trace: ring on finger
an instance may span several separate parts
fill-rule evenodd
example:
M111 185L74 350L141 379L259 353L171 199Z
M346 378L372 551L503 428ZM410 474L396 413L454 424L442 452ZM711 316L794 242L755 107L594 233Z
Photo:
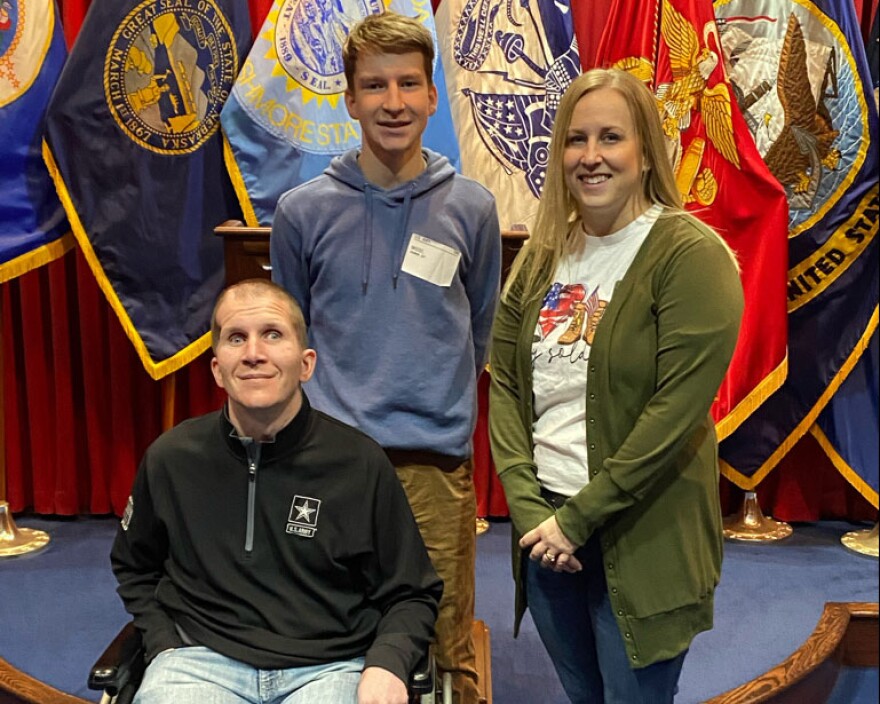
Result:
M555 562L558 556L549 551L545 552L544 557L548 562Z

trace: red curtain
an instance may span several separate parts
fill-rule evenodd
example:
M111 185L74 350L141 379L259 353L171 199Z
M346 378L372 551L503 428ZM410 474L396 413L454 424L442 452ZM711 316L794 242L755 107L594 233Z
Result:
M165 414L176 421L217 408L223 398L210 375L207 353L168 379L156 383L147 375L78 250L74 250L58 260L0 286L0 315L2 326L0 357L3 373L3 432L7 498L13 511L31 510L40 514L122 513L141 453L161 431ZM788 521L812 521L821 518L876 519L876 511L843 480L812 439L807 437L762 484L758 492L764 510ZM475 459L480 515L505 516L506 506L491 464L485 430L487 377L480 384L481 409L475 441ZM60 10L68 45L74 41L91 0L64 0ZM727 513L735 510L741 501L741 492L722 479L721 496ZM249 0L255 34L272 4L271 0ZM876 0L867 0L858 7L864 13L876 6Z

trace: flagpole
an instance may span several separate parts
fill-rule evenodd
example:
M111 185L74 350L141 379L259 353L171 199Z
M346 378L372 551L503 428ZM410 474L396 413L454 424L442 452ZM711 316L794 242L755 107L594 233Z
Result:
M6 450L5 427L5 399L3 393L3 383L0 384L0 559L34 552L43 548L49 543L50 539L48 534L42 531L24 528L17 528L6 500ZM0 382L4 379L2 296L0 298Z
M777 541L789 537L792 533L792 527L787 523L779 521L763 514L755 491L746 491L741 509L739 513L725 518L723 522L723 531L725 539L746 542L768 542Z
M176 381L177 373L173 372L162 379L161 385L162 401L162 431L164 432L172 428L174 424L176 396Z

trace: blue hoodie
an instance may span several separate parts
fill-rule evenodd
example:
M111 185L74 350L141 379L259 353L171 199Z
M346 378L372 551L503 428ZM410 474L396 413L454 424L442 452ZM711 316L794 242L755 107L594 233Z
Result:
M354 150L334 159L324 174L284 194L277 204L270 242L273 280L289 290L301 305L318 360L314 377L305 385L313 406L371 435L383 448L430 451L458 458L468 458L476 414L476 380L485 364L490 330L498 296L501 261L500 230L493 196L481 185L456 173L445 157L423 149L428 166L416 179L388 190L366 182ZM462 255L450 286L442 287L400 270L413 232L457 250Z

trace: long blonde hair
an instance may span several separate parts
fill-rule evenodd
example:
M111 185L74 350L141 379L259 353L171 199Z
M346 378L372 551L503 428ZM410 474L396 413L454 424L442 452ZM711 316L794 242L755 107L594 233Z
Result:
M656 101L648 88L635 76L619 69L591 69L575 79L562 97L555 119L545 180L533 231L513 265L505 289L505 295L517 277L523 277L523 301L541 296L551 284L558 265L573 244L580 220L578 207L565 182L563 164L567 135L576 105L586 94L602 88L613 88L625 99L632 117L645 166L642 177L643 194L650 203L664 206L668 211L683 212L682 200L677 188L660 121Z

